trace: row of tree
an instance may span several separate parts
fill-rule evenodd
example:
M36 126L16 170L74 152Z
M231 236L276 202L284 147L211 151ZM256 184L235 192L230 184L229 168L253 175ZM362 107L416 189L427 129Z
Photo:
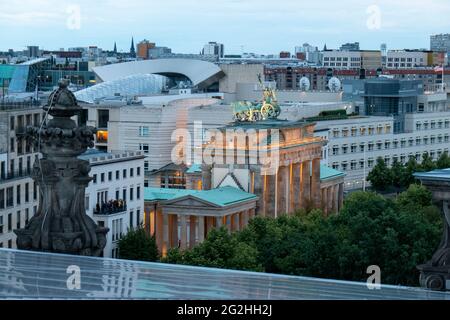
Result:
M374 167L368 175L367 179L371 184L372 188L376 191L381 192L387 192L404 190L417 181L412 174L419 172L425 172L440 169L450 168L450 158L447 152L444 152L437 161L433 161L429 154L425 153L423 156L422 162L419 164L414 157L411 157L407 163L403 164L395 160L391 168L386 164L383 158L378 158Z
M225 228L211 231L204 242L188 250L171 249L162 262L200 266L265 272L359 281L365 281L368 276L366 272L368 266L377 265L381 268L382 283L409 285L418 285L418 274L416 266L430 259L440 240L442 224L439 211L432 203L431 193L420 185L411 185L409 189L393 199L388 199L378 194L370 192L356 192L349 195L340 214L327 217L317 210L309 212L300 212L293 216L283 216L275 219L259 217L252 220L247 228L242 231L230 234ZM147 236L143 230L130 233L120 241L119 246L122 258L158 261L156 246L153 238Z

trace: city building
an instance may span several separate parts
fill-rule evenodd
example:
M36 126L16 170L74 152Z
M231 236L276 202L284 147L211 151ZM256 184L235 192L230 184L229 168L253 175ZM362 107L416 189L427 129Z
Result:
M232 186L256 195L258 199L255 214L262 216L275 217L288 213L293 213L301 209L314 208L322 208L326 214L338 212L342 206L344 181L342 173L327 171L321 167L322 147L327 143L319 137L314 136L314 123L303 122L299 121L267 120L255 122L235 122L218 129L222 134L223 140L217 139L207 144L208 149L214 148L214 163L202 166L202 182L203 190ZM277 153L278 162L271 159L270 169L264 165L268 154L263 152L254 152L254 141L251 135L254 131L257 135L260 149L265 142L270 148L270 154ZM233 163L226 162L231 154L234 159ZM321 183L328 179L326 186ZM237 144L244 141L243 145Z
M448 153L450 146L450 111L448 107L447 96L446 92L430 93L424 93L420 86L420 81L410 81L378 78L380 79L359 80L359 87L352 86L351 82L343 85L351 92L357 92L360 98L358 116L349 116L342 119L320 121L316 118L316 135L323 135L323 130L328 130L328 143L327 147L328 160L327 165L335 169L345 172L345 190L364 188L368 183L364 180L375 164L378 157L382 157L389 167L396 161L404 164L413 156L420 164L426 152L435 161L444 153Z
M31 58L37 58L41 55L40 54L39 46L28 46L27 49L27 56Z
M90 216L100 227L106 227L110 230L107 234L107 242L102 257L118 258L118 242L131 229L141 226L144 220L144 157L143 153L138 151L130 152L122 151L124 152L107 153L94 149L90 149L78 158L89 162L91 169L89 174L93 179L86 188L85 197L85 202L86 214Z
M211 230L226 226L230 232L241 230L247 226L249 220L255 216L256 201L258 197L234 187L227 186L211 190L192 190L157 188L145 188L145 225L148 232L155 236L157 245L162 255L166 255L169 249L178 247L182 249L191 248L205 239Z
M447 55L450 51L450 34L439 34L435 35L431 35L430 38L430 50L432 51L441 52L445 52Z
M410 69L424 67L442 66L446 64L446 56L444 52L425 51L417 50L391 50L387 52L387 62L386 67L390 69Z
M220 57L218 58L223 58L224 56L224 45L220 43L214 42L207 42L209 43L205 44L202 50L202 55L212 55Z
M158 59L164 57L164 56L172 54L172 50L170 48L166 47L161 47L157 46L153 48L150 48L148 51L148 59Z
M38 154L34 147L24 139L24 135L26 126L40 126L42 119L42 108L36 103L32 103L28 102L5 102L0 104L0 247L16 248L16 236L12 231L16 229L22 228L27 224L29 219L36 213L39 199L39 191L38 187L30 177L35 160Z
M322 52L322 66L326 67L330 67L334 69L360 69L375 70L382 67L382 62L381 51L369 50L350 51L348 50L343 51L341 50L328 50Z
M353 43L347 43L342 45L339 50L342 51L359 51L360 49L360 44L359 42L355 42Z
M137 44L137 57L145 60L149 59L149 50L155 48L155 43L153 43L145 39L143 40Z

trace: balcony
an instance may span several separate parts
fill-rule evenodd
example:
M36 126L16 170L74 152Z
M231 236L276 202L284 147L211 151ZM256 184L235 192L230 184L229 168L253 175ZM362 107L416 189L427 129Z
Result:
M93 214L100 215L109 215L127 211L127 208L126 201L119 199L121 200L110 200L101 204L99 203L98 202L93 210Z
M19 170L11 172L10 170L7 174L0 174L0 181L5 181L18 179L23 178L30 177L32 170L30 169L26 169L22 170Z

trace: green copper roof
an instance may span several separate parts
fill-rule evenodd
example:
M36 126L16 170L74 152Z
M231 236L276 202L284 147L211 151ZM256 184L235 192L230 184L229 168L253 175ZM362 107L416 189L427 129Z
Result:
M144 195L145 201L158 201L173 200L187 196L191 196L198 199L212 203L218 206L223 207L237 203L250 200L256 200L257 196L233 187L228 186L210 190L193 190L179 189L157 188L145 188Z
M345 176L345 173L342 172L334 169L327 166L321 165L320 168L320 179L323 181Z
M446 169L436 170L429 172L423 172L415 173L414 175L417 179L422 180L427 180L446 181L450 181L450 168Z

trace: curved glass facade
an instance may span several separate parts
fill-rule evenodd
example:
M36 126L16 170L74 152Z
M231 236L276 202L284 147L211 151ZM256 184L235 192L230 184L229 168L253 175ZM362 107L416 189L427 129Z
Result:
M119 95L127 97L132 96L141 95L156 94L161 93L164 86L168 80L168 78L164 76L151 74L144 74L142 75L133 75L115 80L100 83L91 87L78 91L74 93L77 99L82 102L93 103L98 99L111 97Z

